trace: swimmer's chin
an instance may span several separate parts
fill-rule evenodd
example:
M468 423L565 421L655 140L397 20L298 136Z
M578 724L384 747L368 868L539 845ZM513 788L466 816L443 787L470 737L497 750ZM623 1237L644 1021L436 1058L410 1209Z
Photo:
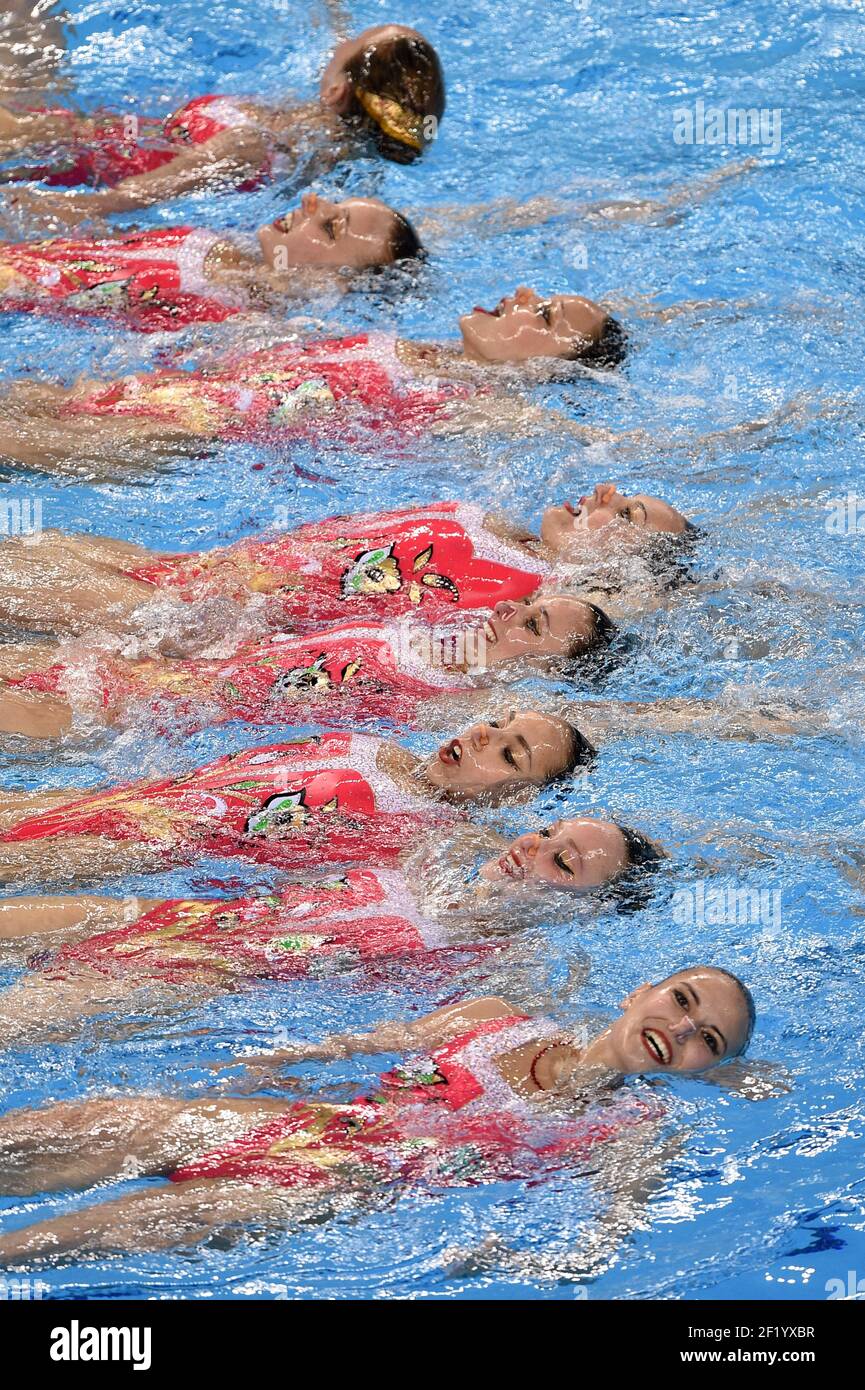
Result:
M476 313L467 313L459 318L458 322L462 340L463 356L471 361L489 365L494 359L490 357L484 352L482 344L478 341L475 330Z

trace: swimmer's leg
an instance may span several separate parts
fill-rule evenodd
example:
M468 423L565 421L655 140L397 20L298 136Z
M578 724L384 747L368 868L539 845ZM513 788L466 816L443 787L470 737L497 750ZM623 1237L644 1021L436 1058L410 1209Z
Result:
M89 936L133 923L144 913L158 906L162 900L131 897L121 898L92 895L70 896L36 896L0 899L0 941L41 938L56 938L59 934L63 941L80 940Z
M17 825L37 815L45 813L75 802L88 795L87 789L71 787L63 790L27 791L0 791L0 832L11 830Z
M132 564L138 565L150 563L158 558L159 553L134 543L114 538L78 533L54 533L64 549L80 557L123 572Z
M112 841L100 836L71 836L57 835L40 839L0 843L0 882L30 884L116 876L134 872L156 872L171 863L184 862L181 852L172 855L169 849L135 841Z
M45 1109L20 1109L0 1116L0 1191L13 1196L26 1196L49 1190L81 1189L131 1170L141 1177L162 1175L260 1125L286 1108L285 1102L250 1098L194 1101L148 1096L57 1103Z
M132 613L153 596L152 586L140 582L68 549L63 538L52 532L45 532L33 537L13 537L0 542L0 622L28 631L75 634L95 625L113 631L124 631Z
M73 713L70 703L62 697L42 692L0 688L0 734L10 734L35 739L57 739L68 731L72 725Z
M103 1253L149 1252L194 1245L208 1238L231 1242L250 1233L250 1229L273 1230L288 1224L299 1198L290 1190L216 1180L204 1180L169 1185L165 1188L135 1193L13 1231L0 1238L0 1264L8 1266L66 1254L81 1255Z
M31 674L44 672L58 660L59 652L56 644L49 642L35 642L0 643L0 680L18 679Z
M108 1031L128 1033L131 1026L124 1016L164 1009L172 1003L177 1007L184 999L180 992L158 983L151 989L139 983L133 976L107 977L81 966L60 977L50 973L30 972L0 993L0 1048L20 1048L49 1042L67 1042L92 1018L107 1014L122 1015Z
M35 415L12 408L0 412L0 464L57 475L102 480L122 478L138 471L149 471L175 454L189 448L204 449L209 441L183 428L139 417L71 416L63 419Z

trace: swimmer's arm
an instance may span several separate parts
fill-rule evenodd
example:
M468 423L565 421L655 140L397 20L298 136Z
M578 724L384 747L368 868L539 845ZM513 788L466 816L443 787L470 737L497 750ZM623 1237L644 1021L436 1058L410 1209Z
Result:
M473 1248L455 1248L445 1251L446 1273L456 1277L493 1271L510 1273L539 1285L560 1286L565 1282L580 1285L603 1274L624 1243L637 1231L649 1228L648 1210L653 1197L662 1189L671 1163L683 1152L683 1136L661 1137L658 1123L646 1122L592 1148L589 1154L593 1185L604 1207L593 1220L589 1214L596 1204L586 1208L587 1217L572 1245L558 1244L543 1254L510 1246L499 1236L489 1236ZM577 1176L585 1169L586 1159L578 1157L570 1165L565 1157L557 1165L563 1169L572 1166Z
M759 162L755 157L749 157L713 171L704 178L678 187L658 198L613 198L578 203L567 197L538 196L522 201L512 198L502 198L467 206L446 206L428 210L420 221L422 235L445 235L453 226L469 224L478 232L493 235L540 225L555 217L589 218L618 223L646 220L650 217L700 205L723 184L740 177L758 166Z
M168 163L156 169L123 180L114 187L87 192L70 194L25 190L9 195L8 201L46 219L52 218L65 225L73 225L86 219L114 213L138 210L209 187L218 182L231 186L255 173L267 159L267 147L261 134L250 124L239 128L222 131L201 145L183 151Z
M658 198L639 199L614 199L584 205L575 211L584 216L617 223L644 221L656 216L667 214L670 222L675 220L674 214L679 210L698 206L715 193L721 185L738 178L758 167L759 161L755 156L750 156L713 171L702 179L675 188L665 195Z
M580 423L561 411L538 406L516 394L490 394L448 402L447 409L429 426L431 433L442 435L484 433L491 430L512 436L548 434L550 430L557 430L585 444L614 443L621 437L605 427Z
M413 1022L390 1021L365 1034L332 1034L316 1044L301 1044L267 1054L258 1054L242 1059L244 1065L269 1067L306 1061L332 1061L358 1055L377 1055L387 1053L407 1053L415 1050L442 1046L474 1023L514 1015L515 1008L499 997L485 997L468 1002L442 1008Z
M719 700L673 698L654 702L614 701L569 703L568 712L590 741L597 737L624 737L646 729L663 733L691 732L698 735L745 740L818 734L825 723L815 714L801 715L779 702L775 707L762 709L725 707Z

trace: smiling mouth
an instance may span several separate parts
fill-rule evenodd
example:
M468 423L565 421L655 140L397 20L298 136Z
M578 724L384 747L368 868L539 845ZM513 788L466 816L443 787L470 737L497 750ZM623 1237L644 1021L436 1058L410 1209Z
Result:
M647 1028L642 1031L641 1040L645 1049L651 1058L662 1065L669 1065L672 1059L672 1051L666 1036L658 1030Z
M462 757L462 745L459 739L453 739L440 747L438 755L440 760L445 764L459 765Z
M294 217L294 213L290 212L272 222L272 226L278 233L287 233L292 229Z
M486 620L483 625L483 630L484 636L488 644L493 645L497 644L498 636L496 630L491 620Z

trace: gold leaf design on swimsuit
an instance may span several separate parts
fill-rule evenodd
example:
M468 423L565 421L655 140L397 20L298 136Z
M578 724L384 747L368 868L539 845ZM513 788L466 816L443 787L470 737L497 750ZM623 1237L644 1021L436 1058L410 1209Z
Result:
M392 544L367 550L358 556L353 566L342 577L342 596L346 598L379 595L396 592L403 586L399 566Z
M426 586L444 590L452 594L456 600L458 597L458 591L457 587L451 579L447 576L431 572L422 576L421 583Z
M420 604L424 596L424 589L435 589L444 591L453 596L455 602L460 594L454 582L447 576L431 570L421 573L433 560L433 546L431 544L415 556L412 565L412 572L419 577L412 582L409 588L409 600L414 605Z
M159 411L169 422L175 421L195 433L209 433L215 431L219 423L218 411L197 392L195 380L186 382L174 381L166 384L149 386L145 384L137 390L132 400Z

